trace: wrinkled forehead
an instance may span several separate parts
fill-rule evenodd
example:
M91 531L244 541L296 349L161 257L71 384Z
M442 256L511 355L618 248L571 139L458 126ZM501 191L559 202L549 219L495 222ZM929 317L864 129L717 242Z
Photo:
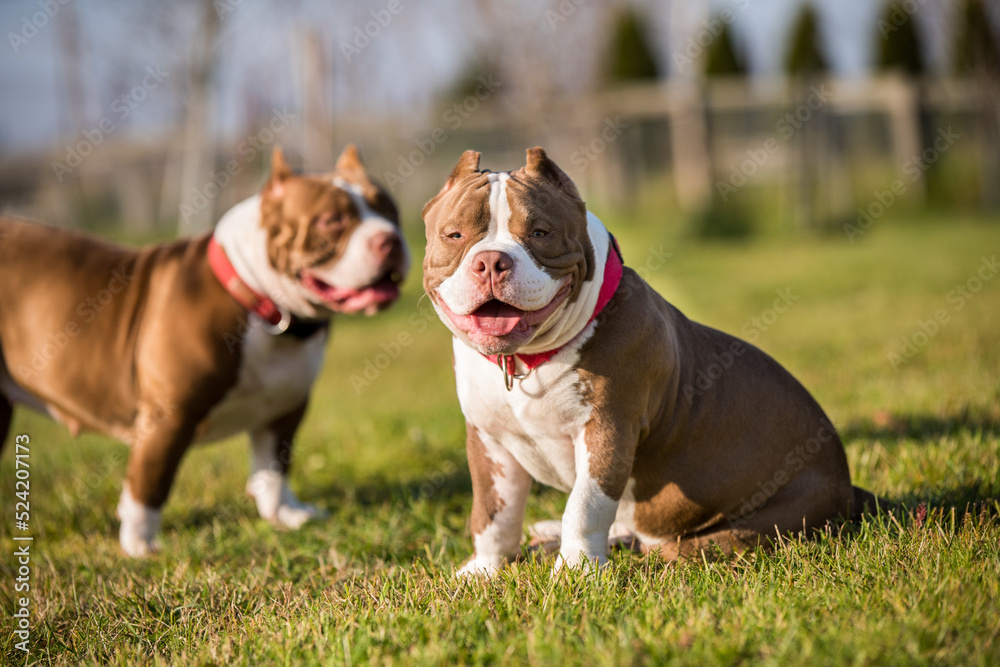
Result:
M490 176L493 172L474 172L464 177L436 199L424 212L425 221L429 226L445 224L459 217L465 222L485 225L489 220L489 200L492 189L492 184Z
M529 175L522 169L509 173L510 177L504 183L512 218L552 219L564 222L581 222L585 224L586 218L585 204L580 200L565 193L546 180Z
M505 197L504 207L508 207L513 217L517 218L538 216L585 220L585 207L581 201L566 195L546 181L528 175L522 170L502 172L493 172L488 170L470 174L457 182L436 203L428 212L427 222L439 223L452 219L455 215L487 222L492 212L492 208L501 204L499 197Z
M297 177L287 179L283 185L285 196L281 198L286 207L290 206L298 208L321 209L340 208L351 203L351 198L347 192L337 187L331 179L324 177Z
M366 172L354 169L337 169L324 175L326 182L350 195L357 205L362 204L376 214L398 224L398 212L394 202L389 194L380 185L369 178Z

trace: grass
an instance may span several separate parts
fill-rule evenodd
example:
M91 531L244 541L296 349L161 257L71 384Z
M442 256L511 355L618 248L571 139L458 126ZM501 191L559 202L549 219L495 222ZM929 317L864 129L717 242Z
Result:
M296 446L293 483L303 498L328 508L331 517L297 532L278 532L259 519L242 489L249 468L245 439L199 448L187 455L165 513L161 555L130 561L118 551L115 509L128 449L92 433L73 439L61 427L22 410L12 431L31 435L31 662L110 664L491 663L678 664L997 664L1000 651L1000 276L990 280L958 310L947 296L1000 248L998 221L953 216L920 223L880 221L861 239L770 239L747 245L715 245L686 240L666 225L640 223L607 219L621 242L628 265L646 268L650 283L690 316L730 332L757 331L757 341L812 389L844 436L855 483L927 512L836 527L815 541L789 541L774 552L673 566L621 553L598 581L570 573L550 578L547 562L521 561L492 582L456 582L450 574L472 549L467 523L472 492L464 457L463 423L454 393L449 336L419 296L419 275L411 277L403 303L379 319L338 319L326 366ZM9 440L0 463L1 539L6 555L0 558L0 655L10 665L26 662L14 636L13 447ZM910 359L894 368L889 357L941 308L950 318ZM564 495L539 488L529 501L529 520L559 515ZM768 314L780 289L797 297L783 314Z

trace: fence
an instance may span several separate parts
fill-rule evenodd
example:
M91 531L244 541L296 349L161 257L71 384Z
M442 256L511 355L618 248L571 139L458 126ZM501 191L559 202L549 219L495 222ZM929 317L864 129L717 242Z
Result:
M918 80L890 76L859 81L832 80L798 81L719 80L696 85L669 82L621 88L584 96L515 101L489 91L489 80L466 98L444 102L423 113L388 113L341 117L303 127L302 114L275 109L232 137L214 144L214 166L197 187L180 192L176 175L183 156L172 137L143 143L116 137L96 145L85 137L52 153L0 159L0 210L66 225L124 227L135 234L198 231L189 221L191 212L208 212L210 221L258 188L265 177L271 144L280 142L293 157L332 153L314 149L317 142L337 150L349 140L360 144L371 172L388 185L406 212L414 212L437 190L459 154L468 147L483 151L483 167L508 170L523 165L525 148L541 144L577 182L586 197L625 202L643 188L659 189L671 206L688 215L729 207L734 210L767 202L768 212L790 228L818 227L857 216L857 210L899 181L911 201L995 207L1000 203L1000 150L996 86L984 80Z

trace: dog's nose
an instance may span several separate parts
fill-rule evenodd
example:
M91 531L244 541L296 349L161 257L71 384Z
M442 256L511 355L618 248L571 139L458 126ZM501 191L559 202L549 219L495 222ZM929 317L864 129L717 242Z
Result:
M495 283L506 277L513 267L513 258L505 252L499 251L484 251L477 254L473 259L471 269L473 276L482 282L491 282Z
M395 253L399 253L402 248L402 243L400 237L395 232L382 232L372 237L369 241L369 246L373 254L380 260L385 260Z

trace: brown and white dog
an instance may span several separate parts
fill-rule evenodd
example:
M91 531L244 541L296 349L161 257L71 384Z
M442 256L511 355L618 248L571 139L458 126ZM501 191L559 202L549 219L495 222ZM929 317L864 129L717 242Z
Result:
M687 319L622 263L610 233L585 205L570 178L539 147L528 150L526 167L509 172L478 171L480 153L466 151L439 194L424 207L427 245L423 284L443 322L453 333L457 392L467 424L467 452L473 484L472 528L475 553L459 572L491 574L519 552L525 506L532 478L570 494L561 523L561 544L556 566L604 564L610 537L632 535L645 549L674 560L716 545L724 551L755 547L780 533L806 531L875 503L874 495L852 486L843 447L831 423L809 393L773 359L752 345Z
M393 200L367 176L354 146L347 146L332 173L319 177L294 176L276 148L270 178L261 193L229 210L212 234L140 249L126 249L78 233L0 218L0 445L8 431L13 404L20 403L51 415L74 432L91 429L122 439L132 447L118 509L121 547L132 556L154 551L161 513L181 458L189 446L248 431L254 460L247 488L263 517L281 526L298 527L319 512L298 500L287 484L291 443L322 363L331 313L374 313L395 301L409 262Z

